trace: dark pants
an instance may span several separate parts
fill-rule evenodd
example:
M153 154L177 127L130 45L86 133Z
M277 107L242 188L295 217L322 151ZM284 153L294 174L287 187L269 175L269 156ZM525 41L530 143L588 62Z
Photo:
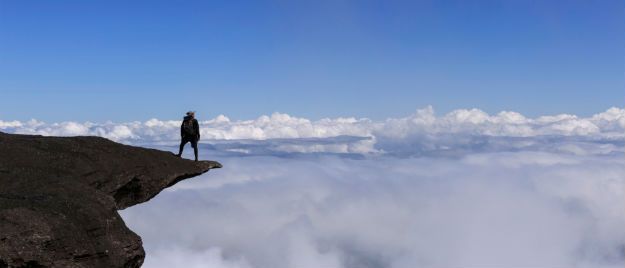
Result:
M186 143L190 142L193 149L194 149L194 154L196 162L198 159L198 151L197 144L198 140L197 137L192 137L184 136L186 137L182 137L180 145L179 150L178 156L181 156L185 145L186 145Z

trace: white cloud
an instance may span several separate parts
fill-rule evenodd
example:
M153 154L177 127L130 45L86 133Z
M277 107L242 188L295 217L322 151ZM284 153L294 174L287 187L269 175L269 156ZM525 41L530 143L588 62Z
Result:
M625 187L625 165L622 160L623 155L582 155L525 151L516 152L474 153L458 158L423 157L417 158L402 158L379 156L359 160L329 156L317 158L235 157L220 158L225 168L178 184L147 203L121 212L129 227L143 237L147 253L146 267L223 267L207 265L189 256L213 249L220 249L223 261L239 260L254 268L326 267L348 268L479 267L622 267L625 263ZM177 263L162 264L149 258L181 260ZM163 255L171 249L176 249L168 255Z
M181 267L182 263L184 267L191 268L248 268L252 267L243 259L231 259L225 258L219 248L211 248L199 251L182 250L181 248L177 247L174 248L157 250L151 253L151 257L144 262L144 267Z
M293 152L376 153L389 150L379 146L379 142L391 140L396 143L402 141L412 144L414 140L424 138L435 139L439 136L452 135L500 137L531 137L551 135L568 136L581 136L598 138L625 139L625 109L611 108L606 111L587 118L582 118L572 115L541 116L535 119L528 118L516 112L504 111L492 116L478 109L464 109L456 110L442 116L436 116L431 106L402 118L392 118L382 121L374 121L364 118L328 118L315 121L290 116L286 114L275 113L270 116L263 115L254 120L241 120L233 121L223 115L201 122L202 143L211 143L218 141L287 139L318 138L330 138L342 136L368 137L369 139L349 144L340 144L325 145L315 144L283 146L275 149ZM79 135L96 135L126 143L144 143L175 144L179 138L179 130L180 121L151 119L145 122L111 123L91 123L65 122L49 124L34 120L26 122L12 121L0 121L0 131L28 134L74 136Z
M0 129L17 128L22 127L23 124L21 122L17 121L1 121L0 119Z

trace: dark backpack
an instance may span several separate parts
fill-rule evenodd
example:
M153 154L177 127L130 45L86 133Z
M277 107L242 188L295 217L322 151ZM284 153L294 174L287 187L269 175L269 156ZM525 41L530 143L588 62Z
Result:
M193 126L193 121L194 120L191 119L183 121L183 124L182 128L185 135L190 136L194 136L195 134L195 130Z

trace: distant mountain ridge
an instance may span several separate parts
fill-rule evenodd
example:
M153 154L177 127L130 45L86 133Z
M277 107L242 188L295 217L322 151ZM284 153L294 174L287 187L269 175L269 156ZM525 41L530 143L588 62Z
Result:
M196 162L179 158L169 152L124 145L99 137L49 137L0 133L0 267L141 267L145 256L140 237L127 228L117 211L147 201L164 189L182 180L199 175L211 169L221 167L220 163L212 161L202 161Z

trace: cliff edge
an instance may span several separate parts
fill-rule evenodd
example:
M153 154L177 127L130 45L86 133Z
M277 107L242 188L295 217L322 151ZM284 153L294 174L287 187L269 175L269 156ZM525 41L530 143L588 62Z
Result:
M145 255L140 237L127 228L117 211L149 200L164 189L182 180L199 175L213 168L220 168L222 164L212 161L196 162L179 158L169 152L124 145L99 137L49 137L0 133L0 267L140 267Z

